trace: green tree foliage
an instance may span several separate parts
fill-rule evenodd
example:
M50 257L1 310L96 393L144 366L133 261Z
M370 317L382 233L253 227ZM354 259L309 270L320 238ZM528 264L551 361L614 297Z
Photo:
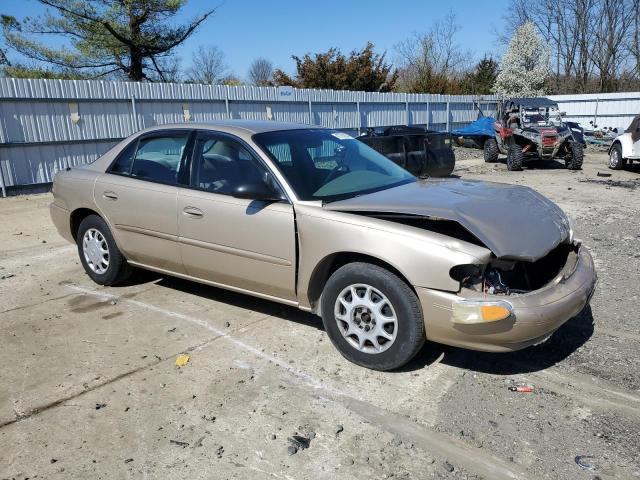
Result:
M354 50L347 56L343 55L338 49L332 48L325 53L307 54L301 58L296 56L292 57L296 63L296 74L293 78L278 68L274 73L274 81L276 85L289 85L299 88L311 88L362 91L373 91L388 92L393 90L399 74L385 60L385 54L378 54L374 52L374 45L370 42L361 50Z
M63 76L75 74L81 77L123 76L133 81L160 79L164 82L173 76L175 64L171 57L174 49L188 39L215 10L209 10L187 23L176 25L170 20L185 4L187 0L37 0L50 9L43 16L20 21L14 17L2 16L2 26L6 44L12 49L39 65L47 65L42 71ZM21 76L34 73L38 68L15 64L6 69L6 73ZM51 36L64 39L61 46L54 48ZM37 38L46 39L41 43Z
M498 63L491 58L485 57L478 62L472 70L465 73L463 77L461 87L462 93L469 94L490 94L497 77L498 71Z

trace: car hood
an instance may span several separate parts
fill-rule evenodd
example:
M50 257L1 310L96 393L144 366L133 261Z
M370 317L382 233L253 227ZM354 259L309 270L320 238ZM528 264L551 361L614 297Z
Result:
M486 182L445 179L431 179L416 182L378 192L329 203L323 206L328 210L358 213L387 213L411 215L456 221L476 237L499 258L534 261L543 257L570 236L569 222L563 211L551 201L528 187Z

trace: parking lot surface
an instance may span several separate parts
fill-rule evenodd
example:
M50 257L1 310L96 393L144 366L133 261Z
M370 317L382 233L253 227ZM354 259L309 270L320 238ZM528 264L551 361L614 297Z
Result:
M327 339L319 318L289 307L177 279L139 271L126 286L106 288L93 284L81 268L75 247L60 239L48 217L49 194L0 199L0 474L0 479L53 478L273 478L277 479L388 478L547 478L551 479L640 478L640 339L638 310L640 290L640 168L612 172L606 168L606 153L588 152L583 171L571 172L552 160L520 172L507 172L504 163L483 164L480 150L460 154L454 174L466 178L529 185L556 202L573 218L577 233L594 255L600 281L590 307L564 325L544 344L511 354L486 354L428 343L416 359L401 371L383 373L363 369L344 360ZM308 448L290 449L294 435L310 439ZM532 385L532 393L511 392L508 386ZM187 365L176 367L177 356L189 354Z

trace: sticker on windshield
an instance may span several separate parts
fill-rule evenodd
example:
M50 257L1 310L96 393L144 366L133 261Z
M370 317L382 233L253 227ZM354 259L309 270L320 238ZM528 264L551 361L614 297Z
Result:
M331 135L338 139L343 140L355 139L353 137L346 133L340 132L335 132Z

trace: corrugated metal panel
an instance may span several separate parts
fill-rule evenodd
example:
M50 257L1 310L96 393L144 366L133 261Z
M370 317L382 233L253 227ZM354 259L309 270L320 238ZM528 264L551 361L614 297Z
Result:
M144 127L184 121L185 108L189 111L190 121L201 122L227 118L227 101L231 118L275 120L319 125L343 129L355 134L362 128L406 124L426 125L435 130L454 129L478 118L478 105L486 116L494 116L498 97L338 91L316 89L284 91L274 87L202 85L69 80L23 79L0 78L0 164L6 186L21 185L50 181L57 168L90 162L107 150L117 139L125 137ZM553 96L570 117L587 127L594 118L596 103L598 107L597 123L603 126L626 127L634 114L640 113L640 93L617 93L619 94ZM79 122L71 121L71 104L77 104Z

